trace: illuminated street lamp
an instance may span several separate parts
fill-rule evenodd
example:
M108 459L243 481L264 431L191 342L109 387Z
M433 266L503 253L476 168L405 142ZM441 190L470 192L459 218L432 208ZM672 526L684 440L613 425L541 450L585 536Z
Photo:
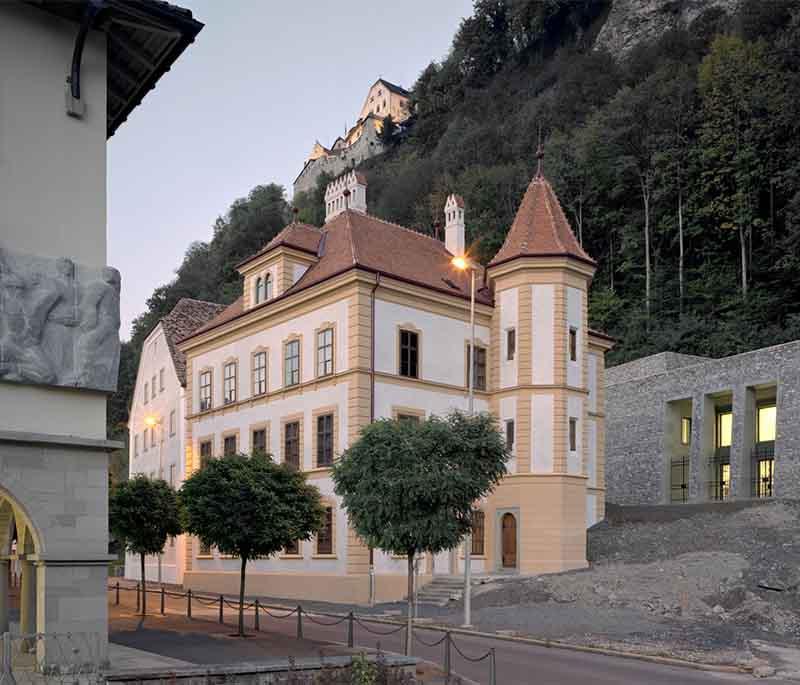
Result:
M475 276L477 267L465 254L452 258L452 265L462 271L469 269L471 275L470 298L470 325L471 333L469 361L468 377L469 381L468 388L468 410L471 417L474 413L474 379L476 367L475 328ZM472 536L470 530L465 539L465 545L464 556L465 560L464 581L464 622L463 627L471 627L471 558Z

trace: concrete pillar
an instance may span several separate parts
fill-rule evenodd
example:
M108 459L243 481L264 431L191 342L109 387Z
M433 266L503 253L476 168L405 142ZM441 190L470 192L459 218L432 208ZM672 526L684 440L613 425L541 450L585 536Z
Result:
M10 563L8 559L0 559L0 634L4 633L9 631L9 573Z
M702 393L696 393L692 399L692 435L690 452L689 500L693 502L708 500L709 462L709 457L713 452L714 439L715 407L713 399Z
M732 498L747 498L751 496L751 453L755 440L756 402L756 394L754 388L743 386L736 386L733 391L732 409L733 413L733 429L730 461L731 475L731 483L730 490Z
M21 563L20 606L20 632L23 634L32 634L36 632L36 621L37 615L36 598L37 594L36 581L36 569L32 561L25 559Z

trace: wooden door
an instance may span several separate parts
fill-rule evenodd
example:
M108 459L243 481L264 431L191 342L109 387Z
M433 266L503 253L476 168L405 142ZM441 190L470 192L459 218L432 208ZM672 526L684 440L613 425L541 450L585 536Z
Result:
M502 564L503 568L517 568L517 525L515 516L510 513L505 513L502 518Z

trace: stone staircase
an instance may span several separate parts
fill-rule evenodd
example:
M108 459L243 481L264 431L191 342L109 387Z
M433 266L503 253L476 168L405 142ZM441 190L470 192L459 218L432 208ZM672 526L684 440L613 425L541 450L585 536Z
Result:
M463 597L464 581L464 576L436 575L433 580L418 592L418 602L422 604L427 604L439 606L445 606L451 601L458 601Z

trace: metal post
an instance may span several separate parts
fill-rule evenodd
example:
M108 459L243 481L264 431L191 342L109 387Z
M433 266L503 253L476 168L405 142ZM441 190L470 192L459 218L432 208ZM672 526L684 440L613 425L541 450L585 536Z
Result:
M303 639L302 616L302 606L298 605L297 610L297 640Z
M115 602L117 606L120 604L120 585L119 581L116 582L115 591Z
M192 618L192 590L188 588L187 595L187 618L190 619Z
M354 615L352 611L350 611L348 617L348 622L347 645L350 649L354 647Z
M254 623L254 628L256 632L260 631L260 611L259 600L255 598L254 605L255 610Z
M419 594L419 569L421 557L420 555L417 555L415 559L414 574L414 617L415 619L419 617L419 600L418 602Z
M448 630L445 635L445 643L444 666L446 677L446 682L450 683L451 673L451 634Z
M496 657L495 648L490 648L490 674L489 685L496 685Z
M136 612L139 613L140 611L141 603L140 605L141 600L140 593L140 584L138 581L136 584Z
M165 590L163 585L162 584L161 588L160 607L161 615L165 615Z
M222 624L223 622L223 605L224 599L222 594L220 594L219 599L219 623Z
M471 270L470 324L471 332L469 382L469 394L468 407L470 416L474 416L474 383L477 366L477 357L475 345L475 269L472 265ZM465 538L464 557L465 561L464 576L464 622L463 627L467 628L471 627L471 558L472 536L470 531Z

